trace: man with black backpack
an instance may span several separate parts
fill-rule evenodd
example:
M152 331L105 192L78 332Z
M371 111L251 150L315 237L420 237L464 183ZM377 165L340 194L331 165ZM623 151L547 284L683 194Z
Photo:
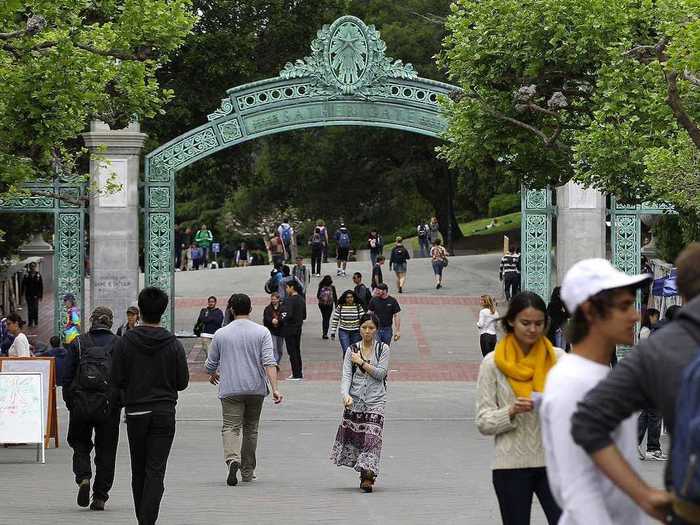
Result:
M341 223L339 229L335 232L336 248L336 259L337 265L336 276L346 276L346 270L352 238L349 231L343 222Z
M110 383L113 343L119 338L111 332L114 313L107 307L96 307L90 318L91 327L88 333L81 335L70 344L64 361L63 394L70 416L67 440L73 451L73 470L78 488L77 504L82 507L90 506L92 510L103 510L113 483L118 442L121 407L119 391ZM95 478L92 489L92 502L90 505L90 481L92 477L90 455L94 445Z
M430 226L426 223L422 223L417 226L417 234L419 243L420 253L420 257L425 257L429 256L431 248L430 235Z
M572 417L572 437L591 457L601 471L628 495L649 515L661 521L678 525L700 523L700 471L697 467L698 447L697 424L693 427L690 423L697 421L697 394L688 398L696 401L694 414L678 412L677 404L681 388L694 387L696 393L700 387L700 380L695 385L684 383L685 370L698 366L700 354L700 243L692 243L676 258L678 290L686 303L673 321L643 341L619 362L612 372L587 394ZM623 420L648 407L658 409L671 432L671 453L665 474L666 489L674 492L674 498L668 493L654 489L638 476L620 453L614 441L614 431ZM694 437L695 448L683 446L694 442L685 440L689 436Z

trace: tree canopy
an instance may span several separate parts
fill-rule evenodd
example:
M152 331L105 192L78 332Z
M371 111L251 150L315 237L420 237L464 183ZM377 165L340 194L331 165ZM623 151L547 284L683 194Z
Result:
M190 0L119 0L63 2L58 0L6 0L0 3L0 195L23 183L41 178L74 177L84 174L84 154L79 137L93 119L103 120L114 129L124 128L133 118L142 119L154 116L172 96L172 91L161 89L155 73L179 47L195 21Z
M664 200L692 213L700 211L700 186L697 163L700 138L698 103L700 56L700 3L696 0L658 0L653 2L630 0L459 0L453 5L440 62L449 70L449 77L465 90L445 104L450 115L449 142L441 151L453 166L475 167L485 150L500 166L518 177L523 182L532 186L557 185L572 179L615 195L624 201Z

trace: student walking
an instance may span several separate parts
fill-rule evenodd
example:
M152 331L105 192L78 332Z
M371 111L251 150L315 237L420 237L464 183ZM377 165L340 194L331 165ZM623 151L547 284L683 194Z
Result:
M321 263L323 258L324 248L324 241L319 227L316 227L309 241L309 245L311 249L311 275L320 277L321 273Z
M133 329L138 325L140 318L140 314L139 310L137 306L131 306L127 308L126 315L127 321L118 328L116 335L118 336L122 336L129 330Z
M63 295L63 302L66 309L66 318L67 320L63 330L63 339L65 346L71 343L80 335L81 325L80 310L76 304L76 297L71 293Z
M305 291L307 287L310 282L311 278L310 274L307 268L304 264L304 260L302 256L298 256L294 259L296 264L292 267L292 276L298 280L301 283L304 290Z
M90 505L91 510L99 511L104 510L114 478L121 412L120 391L111 383L110 372L114 342L119 338L111 332L113 321L113 312L107 307L96 307L90 317L90 328L87 334L82 334L69 345L64 360L62 385L63 397L69 412L68 443L73 450L73 473L78 486L77 503L81 508ZM95 476L92 488L92 504L90 500L90 483L92 475L90 454L94 447Z
M5 319L7 330L13 338L12 342L8 350L8 357L31 357L31 348L28 340L26 336L23 332L24 321L18 313L12 311Z
M536 494L550 525L558 523L561 512L550 491L545 465L539 418L535 410L533 393L542 393L547 375L564 351L555 349L544 335L547 320L545 302L537 295L530 292L523 292L512 299L502 323L506 335L498 343L495 350L484 357L480 367L477 384L476 423L481 434L495 436L495 457L492 477L502 519L504 525L526 525L530 523L532 497Z
M250 482L255 478L256 454L259 422L264 399L270 392L267 381L269 381L275 405L281 403L283 398L277 388L277 362L274 357L272 337L268 329L250 320L251 298L244 294L233 294L228 303L234 320L215 334L205 365L211 384L219 386L219 397L221 401L223 422L222 433L224 456L227 467L227 484L232 487L238 484L237 473L240 468L242 482Z
M195 243L201 250L200 264L206 269L210 258L210 252L213 241L213 233L208 229L206 224L202 224L201 229L197 233L195 237Z
M273 292L270 296L270 303L265 308L263 314L263 324L271 333L273 348L273 353L278 369L282 358L284 350L284 337L282 331L282 321L281 317L282 313L281 300L278 292ZM227 310L231 311L232 306L230 303Z
M367 244L369 251L370 262L373 268L376 263L377 257L382 254L383 248L383 240L375 228L369 232Z
M431 247L430 236L430 225L426 223L422 223L417 226L417 235L419 243L420 255L421 258L426 257L430 252Z
M286 283L286 290L287 296L283 303L282 310L282 330L284 335L286 348L288 353L292 370L292 374L286 379L291 380L303 380L301 348L301 339L303 322L306 318L306 308L304 299L301 295L301 286L295 279Z
M400 306L395 298L389 295L387 284L383 283L377 286L377 293L370 301L368 307L368 311L374 314L377 318L379 323L377 335L380 341L388 345L393 341L398 341L400 338L400 318L399 314L401 310Z
M645 408L641 412L638 418L637 431L637 449L640 460L666 461L667 457L661 449L660 441L662 422L659 410L650 408ZM639 335L640 340L648 339L658 328L658 322L660 317L660 313L657 309L651 308L646 308L644 312ZM642 445L646 434L647 439L646 450ZM646 282L642 288L648 286Z
M690 418L677 418L677 404L684 371L698 356L698 343L700 339L700 243L690 243L676 259L678 290L685 303L672 322L649 338L642 341L600 382L580 402L572 418L572 434L574 441L586 451L601 471L617 486L626 492L647 514L660 521L679 525L697 523L697 513L692 511L696 504L682 495L686 475L674 475L675 460L667 462L664 479L666 489L677 493L675 498L668 492L652 488L638 475L620 452L614 440L614 431L625 420L640 410L651 407L659 410L670 431L671 451L675 448L679 429L682 438L688 435ZM680 470L684 472L690 465L687 457L681 457Z
M294 230L289 221L290 220L285 218L283 222L278 226L277 232L284 245L285 255L285 262L291 263L291 259L292 247L294 236Z
M249 251L245 242L241 243L239 249L235 253L235 263L237 267L246 267L249 265L250 255Z
M322 256L322 262L327 264L328 260L328 254L329 234L324 221L320 219L316 221L316 228L321 236L323 249ZM319 273L320 276L320 270Z
M360 473L360 489L367 493L372 492L375 481L379 473L379 466L383 441L384 412L386 397L386 378L389 368L390 347L377 339L378 321L372 314L364 314L360 320L361 341L352 345L344 357L341 386L341 397L344 408L343 418L337 432L330 456L331 461L338 466L347 466Z
M337 265L336 276L346 276L346 269L352 240L350 233L344 223L341 223L339 229L335 232L336 250L336 255Z
M188 250L191 245L193 239L192 236L192 231L191 227L187 227L180 237L180 242L179 246L180 254L180 267L181 271L185 271L192 268L191 267L188 262L188 256L189 258Z
M161 499L164 492L164 480L167 463L175 433L175 408L179 391L186 389L189 381L187 361L183 346L172 333L160 326L161 319L168 306L168 297L160 288L148 287L139 292L138 303L143 323L114 342L112 369L112 383L124 393L127 430L131 460L132 478L131 482L135 511L139 525L154 525L157 521Z
M356 342L360 341L359 323L360 319L365 313L365 309L354 291L346 290L340 297L332 318L331 325L331 340L335 338L337 332L343 358L348 347Z
M438 220L437 217L433 216L430 221L429 228L429 240L431 246L436 240L441 238Z
M393 269L396 275L398 293L403 293L403 288L405 284L407 268L407 262L410 258L408 251L403 245L402 241L402 237L396 237L396 243L391 252L389 265L390 269Z
M207 298L207 307L200 310L199 315L195 323L194 330L195 335L199 337L202 350L207 354L214 334L222 326L224 319L224 315L220 308L216 308L217 299L214 295Z
M497 342L497 334L496 329L497 322L500 316L495 306L495 303L492 297L488 295L482 295L480 299L481 311L480 309L477 325L480 335L480 346L483 357L494 350Z
M322 316L322 339L328 339L328 333L330 325L331 316L338 301L336 289L330 276L326 275L319 283L317 294L318 305Z
M383 284L383 276L382 267L385 261L385 256L381 255L377 257L377 261L374 266L372 271L371 282L371 288L373 291L379 286L377 285Z
M570 316L561 298L560 293L561 287L558 286L553 289L547 309L549 323L547 336L554 346L561 348L567 351L569 346L566 339L565 330L566 324Z
M38 326L38 319L39 303L43 298L43 280L41 275L37 270L37 266L36 262L31 262L28 267L28 271L24 276L22 280L22 287L27 304L28 316L28 327Z
M362 282L362 274L359 272L355 272L352 278L354 285L354 291L362 305L366 310L372 295L370 291Z
M504 291L507 302L516 294L519 281L519 258L513 251L509 249L508 253L503 256L500 263L499 274L499 280L504 283Z
M443 272L448 263L447 252L445 248L441 244L441 240L437 239L434 243L430 251L431 261L436 283L436 289L440 289L442 286Z
M625 493L614 486L603 474L584 451L574 443L571 433L571 418L578 404L593 387L611 372L610 362L617 345L634 345L635 324L640 318L635 306L636 291L651 279L650 275L627 275L616 269L605 259L587 259L577 263L568 271L562 283L561 294L568 310L573 313L570 330L572 352L561 357L549 373L539 413L541 420L548 479L554 498L563 510L559 525L574 525L582 523L640 525L649 523L644 514ZM627 461L633 461L636 454L636 426L634 418L629 418L616 427L614 440Z

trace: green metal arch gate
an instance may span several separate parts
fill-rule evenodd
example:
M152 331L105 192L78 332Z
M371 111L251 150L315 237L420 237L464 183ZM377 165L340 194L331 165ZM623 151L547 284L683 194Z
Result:
M278 77L244 85L229 90L216 111L208 116L208 123L189 131L148 154L145 159L145 281L147 286L156 286L166 291L171 298L170 317L163 322L168 328L173 328L174 298L173 256L175 175L177 171L220 150L267 135L306 128L328 126L369 126L389 128L440 138L447 129L447 122L441 111L439 99L461 89L456 86L418 77L412 65L385 56L386 46L375 28L352 16L344 16L321 29L312 43L310 56L286 65ZM538 292L549 278L548 267L539 270L532 268L542 283L530 283ZM549 234L541 250L549 254Z

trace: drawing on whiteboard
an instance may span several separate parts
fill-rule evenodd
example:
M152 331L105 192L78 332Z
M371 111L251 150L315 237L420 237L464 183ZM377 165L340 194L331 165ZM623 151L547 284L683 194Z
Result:
M1 373L0 378L0 442L34 442L43 441L42 416L42 399L41 378L40 374L19 374Z

